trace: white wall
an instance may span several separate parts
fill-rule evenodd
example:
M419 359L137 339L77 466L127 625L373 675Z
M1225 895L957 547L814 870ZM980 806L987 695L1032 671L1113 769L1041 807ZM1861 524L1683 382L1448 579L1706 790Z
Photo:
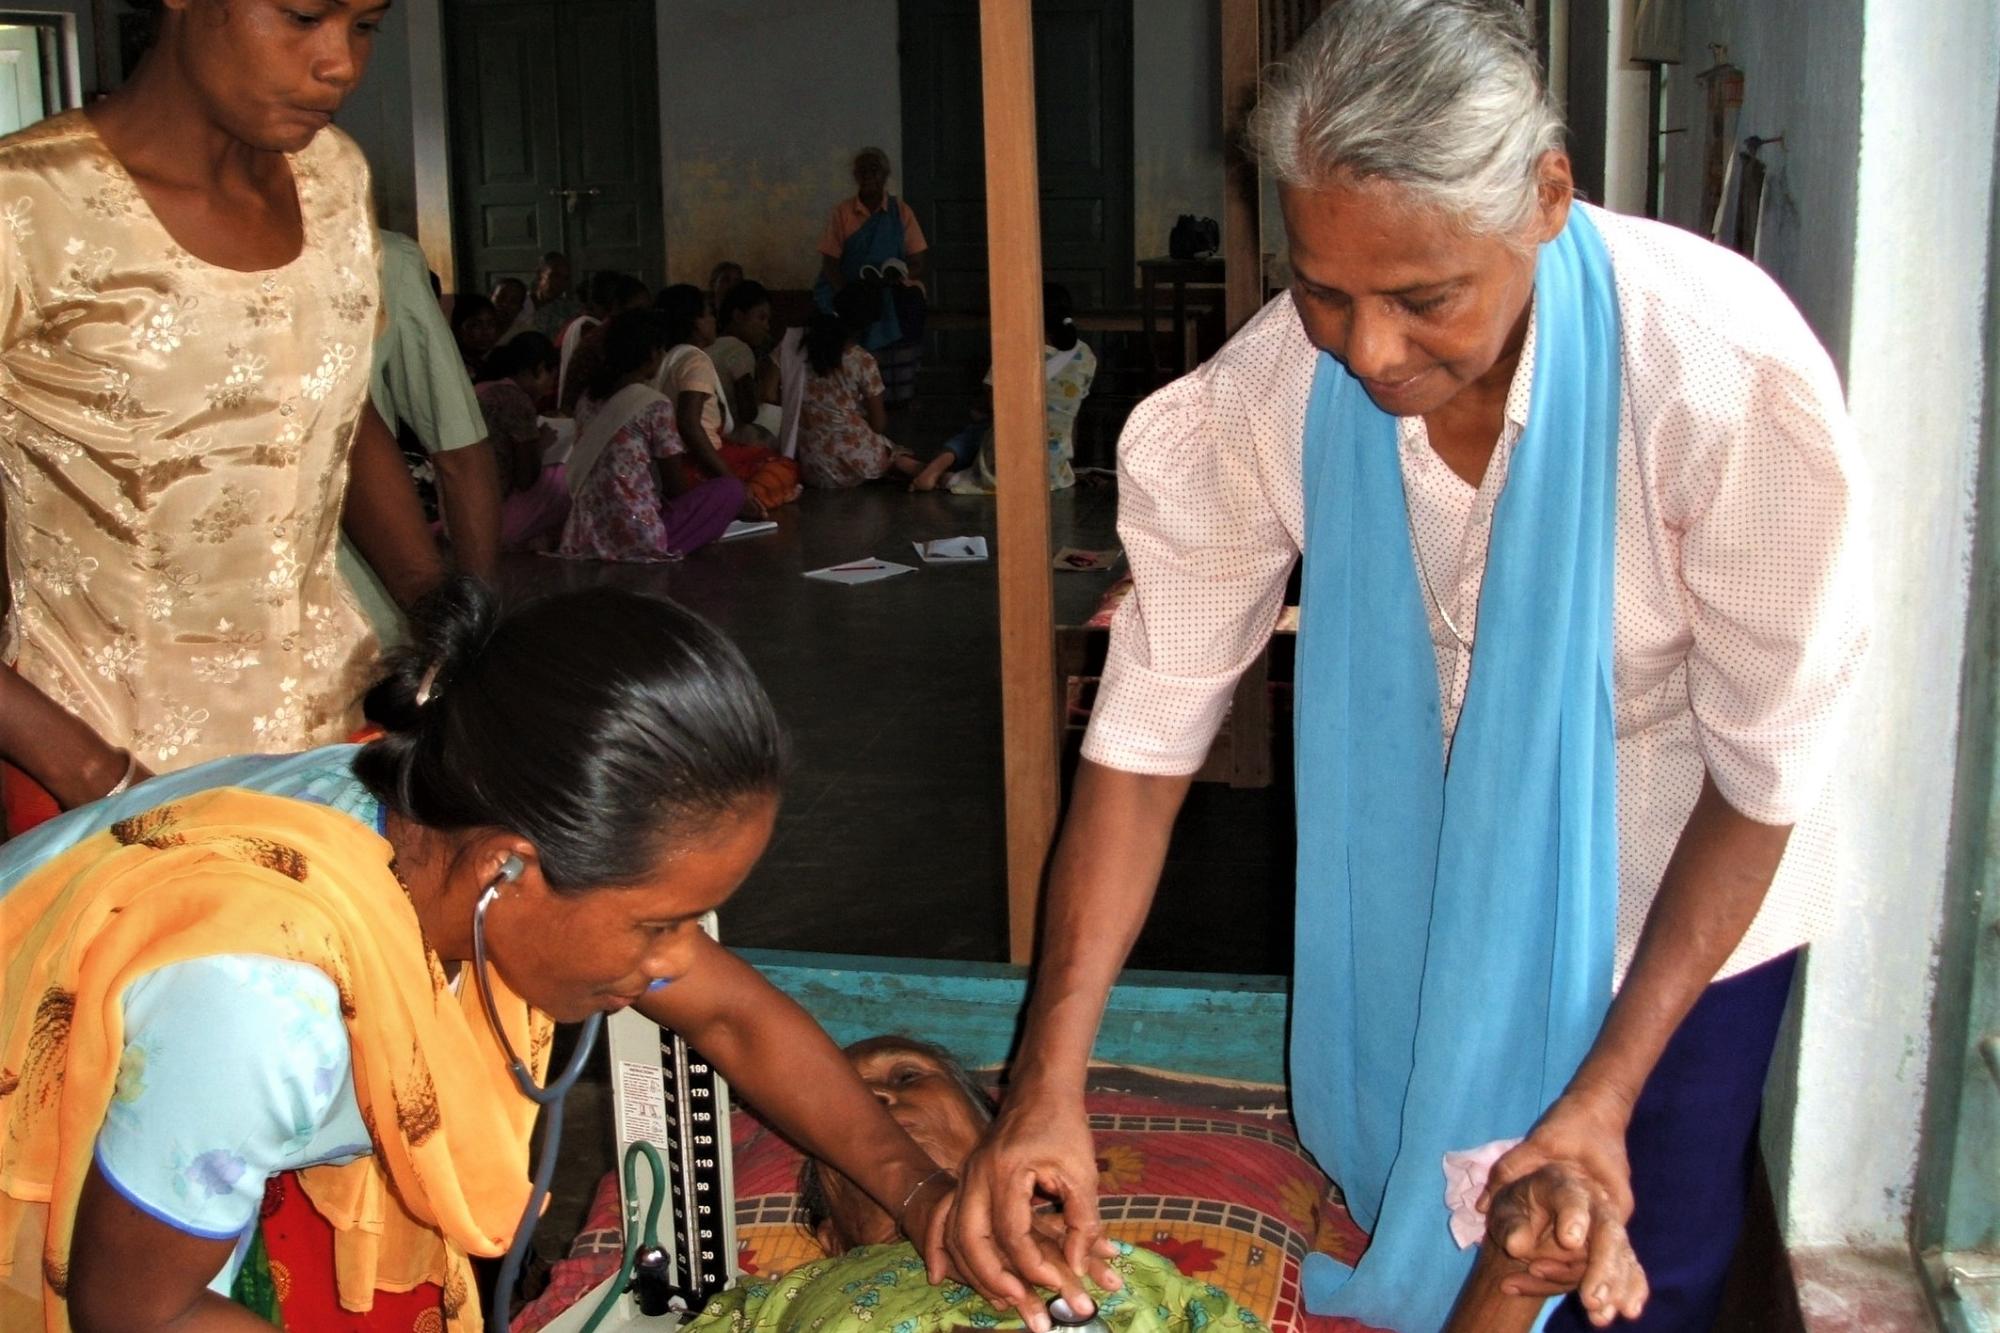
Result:
M809 287L818 271L816 244L829 207L852 190L851 155L863 145L877 145L901 160L900 95L896 0L657 0L668 263L672 279L704 284L715 261L732 258L769 286Z
M1665 137L1667 187L1662 200L1666 220L1702 232L1710 222L1700 214L1706 92L1698 76L1712 64L1710 45L1725 47L1724 59L1744 70L1744 97L1735 137L1784 138L1759 153L1767 168L1767 220L1760 263L1785 286L1844 371L1847 365L1856 262L1856 173L1862 120L1863 0L1764 0L1749 6L1730 0L1686 0L1685 61L1672 72L1666 126L1685 130Z
M1615 0L1604 10L1606 65L1605 77L1603 205L1615 211L1639 215L1645 213L1649 122L1649 76L1646 68L1629 62L1631 16L1627 0Z
M1858 81L1862 91L1848 368L1849 396L1872 489L1876 628L1872 659L1833 791L1843 888L1850 903L1842 931L1817 947L1806 981L1795 1085L1775 1088L1774 1108L1792 1102L1790 1151L1775 1164L1788 1238L1799 1244L1905 1244L1928 1049L1927 1033L1952 792L1982 380L1982 316L1991 246L1990 189L2000 85L2000 15L1989 0L1866 0L1865 17L1835 31L1864 35ZM1798 106L1824 107L1835 90L1813 62L1829 55L1825 5L1787 0L1789 38L1807 59ZM1811 266L1839 257L1801 246L1797 278L1813 293ZM1788 139L1813 120L1802 115L1781 127ZM1800 191L1802 214L1820 202ZM1836 157L1810 167L1832 174Z
M1224 163L1221 121L1219 6L1212 0L1135 0L1133 16L1134 55L1134 259L1167 254L1170 230L1178 214L1188 213L1222 220Z

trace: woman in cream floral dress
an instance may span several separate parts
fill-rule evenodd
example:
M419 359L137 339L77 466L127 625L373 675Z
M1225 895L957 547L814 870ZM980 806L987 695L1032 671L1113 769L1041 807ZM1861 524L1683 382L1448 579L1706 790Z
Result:
M159 43L133 80L89 111L61 114L0 142L0 479L9 611L1 652L22 683L78 719L137 766L166 770L237 752L293 750L346 737L358 723L357 696L376 644L333 562L350 474L376 476L360 455L387 440L361 426L377 311L377 251L367 167L358 149L328 121L362 73L382 10L358 4L316 18L264 0L165 7ZM411 511L393 489L353 506L376 532L356 536L407 569L426 565ZM5 774L14 824L38 793L11 766ZM17 749L0 754L42 774Z

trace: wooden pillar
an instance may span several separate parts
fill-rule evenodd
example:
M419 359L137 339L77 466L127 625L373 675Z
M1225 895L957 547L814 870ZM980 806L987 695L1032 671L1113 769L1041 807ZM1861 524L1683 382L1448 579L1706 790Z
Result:
M1059 794L1049 513L1047 488L1042 274L1030 0L980 0L997 491L997 545L1010 959L1023 964L1032 956L1043 872L1058 816Z
M1263 53L1260 20L1261 0L1221 0L1221 84L1225 147L1225 172L1221 252L1225 262L1225 316L1227 331L1233 335L1263 304L1262 245L1260 227L1261 186L1256 162L1242 147L1242 131L1256 98Z

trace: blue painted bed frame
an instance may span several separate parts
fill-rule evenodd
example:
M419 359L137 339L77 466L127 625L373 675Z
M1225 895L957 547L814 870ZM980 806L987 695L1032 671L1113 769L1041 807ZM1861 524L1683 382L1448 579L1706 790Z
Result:
M856 956L750 949L739 954L806 1009L840 1044L886 1032L901 1032L944 1045L973 1069L1005 1064L1016 1040L1028 982L1026 968L1001 964ZM1269 1084L1283 1083L1287 1008L1285 977L1127 970L1111 994L1094 1053L1095 1060L1202 1077Z

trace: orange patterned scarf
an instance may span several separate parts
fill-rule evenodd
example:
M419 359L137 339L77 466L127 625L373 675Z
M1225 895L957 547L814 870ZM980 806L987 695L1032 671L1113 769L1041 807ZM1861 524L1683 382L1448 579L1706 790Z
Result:
M528 1143L536 1108L518 1093L472 985L455 997L391 868L390 845L346 815L308 803L232 789L206 792L116 824L37 868L0 900L0 1287L32 1291L33 1274L12 1271L39 1231L44 1330L67 1333L68 1258L76 1210L123 1051L122 994L131 982L163 966L208 954L252 953L300 962L322 970L337 986L351 1046L355 1091L375 1149L371 1158L300 1173L308 1195L333 1226L340 1300L350 1310L368 1310L376 1290L404 1291L426 1281L443 1288L447 1329L477 1329L480 1307L467 1256L503 1252L528 1199ZM494 998L508 1037L542 1074L553 1026L495 979Z

